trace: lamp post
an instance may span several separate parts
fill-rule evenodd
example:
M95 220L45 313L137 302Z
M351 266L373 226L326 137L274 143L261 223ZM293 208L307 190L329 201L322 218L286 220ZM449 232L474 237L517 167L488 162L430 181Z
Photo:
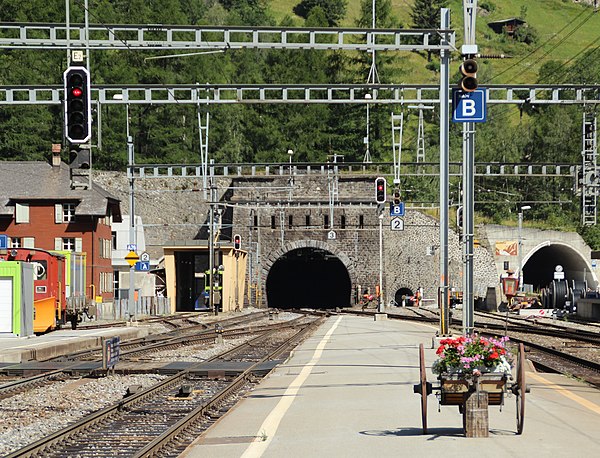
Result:
M522 232L523 212L532 208L530 207L532 206L526 205L520 207L520 211L518 214L518 260L519 264L518 277L519 281L518 282L518 290L523 292L523 285L522 262Z

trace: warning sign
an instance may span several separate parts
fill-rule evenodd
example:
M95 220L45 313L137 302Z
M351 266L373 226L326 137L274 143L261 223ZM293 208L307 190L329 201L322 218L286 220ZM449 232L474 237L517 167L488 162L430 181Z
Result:
M130 251L125 257L124 259L127 261L130 266L134 266L139 259L139 257L137 253L133 251Z

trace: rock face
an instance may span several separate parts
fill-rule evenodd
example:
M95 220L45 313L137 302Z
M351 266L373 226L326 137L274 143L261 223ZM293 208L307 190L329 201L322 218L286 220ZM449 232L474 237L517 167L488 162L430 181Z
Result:
M325 250L338 257L348 271L354 291L370 287L372 293L379 280L379 216L374 200L374 177L368 176L279 175L247 177L220 178L216 179L219 203L225 208L221 240L231 240L233 234L241 234L244 249L249 251L249 283L266 298L264 289L269 270L281 255L294 249L308 247ZM404 231L391 231L389 206L382 212L383 272L384 301L400 298L395 294L404 288L414 293L418 287L423 287L425 300L436 300L440 275L439 240L439 223L437 219L419 211L408 209L404 218ZM136 179L135 184L135 214L142 216L148 250L156 257L162 256L161 247L174 241L206 238L206 224L209 205L205 199L200 178L166 178ZM498 276L491 251L481 246L475 253L475 295L485 297L489 287L497 287ZM129 182L124 173L96 172L94 178L97 183L120 199L123 214L129 213ZM462 291L462 246L456 233L450 229L449 244L449 285ZM335 238L329 234L333 229Z

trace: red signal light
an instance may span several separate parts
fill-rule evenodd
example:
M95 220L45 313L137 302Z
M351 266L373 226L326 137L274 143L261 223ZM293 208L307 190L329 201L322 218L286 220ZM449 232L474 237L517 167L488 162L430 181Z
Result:
M73 88L71 92L74 97L81 97L83 94L83 92L81 88L76 88L78 87L74 88Z

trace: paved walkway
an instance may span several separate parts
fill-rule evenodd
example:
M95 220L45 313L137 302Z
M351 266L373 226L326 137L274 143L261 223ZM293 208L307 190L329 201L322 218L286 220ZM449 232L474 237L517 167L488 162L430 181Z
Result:
M351 316L333 316L310 338L301 345L287 362L279 367L239 404L193 444L183 456L187 458L204 457L287 458L326 457L463 457L470 455L478 457L557 457L596 456L600 447L600 391L558 375L528 373L531 392L527 398L524 434L516 435L515 397L507 398L502 413L498 407L489 407L490 438L465 438L462 429L462 418L456 407L443 406L440 413L435 396L428 396L429 435L421 435L420 396L413 394L413 386L418 380L418 343L425 343L429 349L435 328L425 325L388 320L381 321ZM427 349L426 358L429 365L435 358L434 350Z

